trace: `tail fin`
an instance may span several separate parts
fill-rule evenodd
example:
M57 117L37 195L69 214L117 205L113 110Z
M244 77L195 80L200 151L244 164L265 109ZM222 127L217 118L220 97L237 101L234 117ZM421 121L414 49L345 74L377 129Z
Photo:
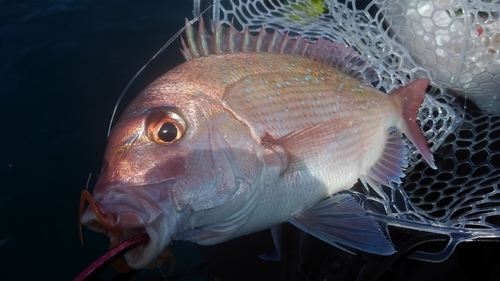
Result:
M416 122L418 110L423 102L425 95L425 91L430 81L427 79L419 79L409 84L394 91L389 94L394 100L401 114L402 120L400 129L410 140L420 153L425 160L433 169L437 169L434 163L432 154L428 148L426 140L423 135L420 128Z

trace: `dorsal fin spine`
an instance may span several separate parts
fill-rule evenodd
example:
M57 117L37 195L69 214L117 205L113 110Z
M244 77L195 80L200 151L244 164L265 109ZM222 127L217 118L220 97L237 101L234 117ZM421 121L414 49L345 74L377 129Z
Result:
M300 37L296 39L291 48L291 49L290 53L295 55L296 53L297 48L299 45L299 41L300 43L303 39Z
M235 29L233 23L233 21L231 21L231 22L228 34L230 34L226 37L228 37L228 41L229 51L231 53L235 53L236 48L235 44L236 40L235 41ZM236 35L237 37L239 34L238 32L238 35Z
M307 43L303 45L299 53L300 56L304 56L305 53L309 44L310 39L308 38L306 42Z
M186 35L187 43L191 52L195 58L200 56L196 42L195 37L195 31L193 27L190 22L186 19Z
M273 40L276 33L276 31L273 31L273 34L272 32L269 38L268 44L265 44L267 45L263 47L265 47L264 52L272 52L272 47L271 45L273 44Z
M263 27L259 30L259 34L258 34L254 50L256 52L261 52L263 46L263 42L266 34L264 27Z
M183 38L181 36L181 43L182 47L181 51L183 55L186 60L192 60L194 58L190 49L190 48L187 47L185 42Z
M316 43L317 46L311 50L309 57L314 60L319 60L320 54L319 50L322 50L324 48L323 45L325 41L323 40L318 40Z
M207 43L209 35L207 34L204 23L203 17L201 17L199 21L198 36L198 42L201 46L201 55L204 56L208 56L210 55L210 51Z
M277 35L278 34L276 30L274 30L271 36L271 39L267 47L267 52L270 53L274 53L273 49L276 45L276 41Z
M284 50L286 45L289 40L289 37L287 32L283 37L282 35L282 39L280 44L279 51L277 51L281 54L284 54Z
M250 45L251 38L251 34L250 34L248 26L246 26L244 30L242 42L241 49L242 52L249 52L249 49L246 48Z
M213 49L215 54L221 54L222 52L221 45L222 27L219 23L218 20L215 24L214 32L213 45Z
M192 57L185 51L183 51L185 50L181 48L180 50L184 58L188 61L188 60L192 60Z

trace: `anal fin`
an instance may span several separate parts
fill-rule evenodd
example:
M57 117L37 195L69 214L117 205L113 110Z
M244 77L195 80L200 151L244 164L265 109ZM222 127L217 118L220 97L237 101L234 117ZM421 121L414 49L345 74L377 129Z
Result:
M349 252L351 252L339 245L340 244L366 252L381 255L391 255L396 251L380 229L377 223L368 216L366 211L348 194L339 194L328 198L318 203L303 213L298 216L291 218L289 222L304 231L326 242Z
M396 130L389 134L383 153L379 159L365 174L360 177L360 179L364 186L368 188L367 184L371 186L383 199L385 196L379 185L380 184L390 186L390 182L401 183L401 178L405 176L402 169L408 166L405 156L406 151L402 139L402 135L400 131Z

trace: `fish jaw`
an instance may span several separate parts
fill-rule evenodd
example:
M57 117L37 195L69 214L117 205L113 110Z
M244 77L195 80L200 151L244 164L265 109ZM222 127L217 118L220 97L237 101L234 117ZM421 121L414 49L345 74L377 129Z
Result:
M111 241L111 248L127 239L142 233L148 233L149 240L146 244L133 249L124 256L127 263L131 268L140 269L150 264L171 242L176 226L179 213L170 195L165 193L165 185L171 184L167 182L144 186L111 186L106 188L106 192L98 192L102 189L102 182L98 182L94 196L94 200L97 210L87 206L81 217L81 223L92 230L107 234Z

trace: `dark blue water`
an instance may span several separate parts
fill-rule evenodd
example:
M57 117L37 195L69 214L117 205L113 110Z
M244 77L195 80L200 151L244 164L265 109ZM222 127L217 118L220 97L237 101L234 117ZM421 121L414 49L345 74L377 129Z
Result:
M74 277L93 260L106 251L109 241L105 236L88 231L84 231L85 245L80 247L77 224L80 191L85 188L89 173L99 172L106 141L107 126L115 101L131 77L184 23L184 17L192 17L192 1L171 0L141 1L63 0L28 1L10 0L0 2L0 242L0 280L68 280ZM183 61L179 51L180 41L175 41L136 81L124 100L123 107L146 85L161 74ZM187 246L188 251L198 250ZM181 269L185 262L179 261ZM189 259L200 253L193 253Z

